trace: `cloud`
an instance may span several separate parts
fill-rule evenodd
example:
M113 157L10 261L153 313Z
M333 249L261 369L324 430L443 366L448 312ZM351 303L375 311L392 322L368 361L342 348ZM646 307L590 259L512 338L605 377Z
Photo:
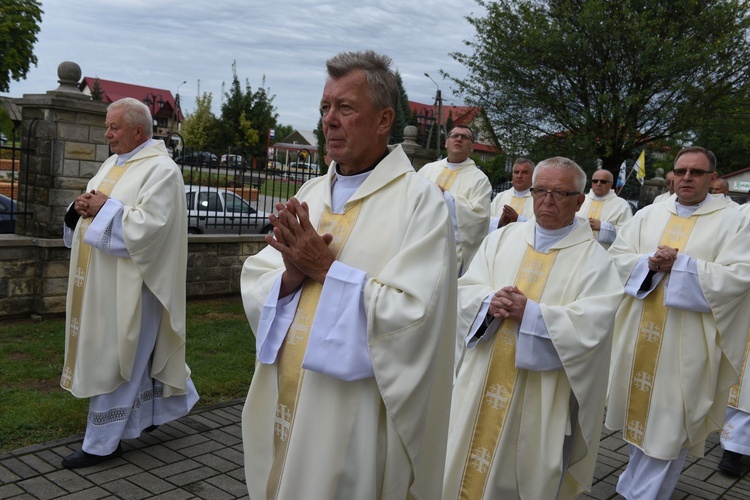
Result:
M440 86L446 103L461 104L461 99L451 95L449 83L438 75L441 69L458 76L465 76L465 69L447 55L454 51L466 51L462 41L473 38L473 28L465 18L468 14L481 15L485 11L473 0L403 2L392 0L354 2L297 0L262 2L242 0L194 0L179 3L163 1L123 0L67 0L63 2L45 2L41 29L35 49L39 65L30 69L27 80L11 83L9 96L42 93L57 87L57 66L64 60L74 61L81 66L83 75L177 91L179 84L182 103L186 113L192 111L198 91L213 93L214 113L219 114L222 100L222 82L228 88L232 78L232 63L236 60L238 76L243 85L247 80L254 90L261 85L264 77L282 123L310 131L317 125L319 101L325 78L325 61L340 51L371 49L389 55L400 72L410 99L423 102L433 102L436 86L423 75L427 72Z

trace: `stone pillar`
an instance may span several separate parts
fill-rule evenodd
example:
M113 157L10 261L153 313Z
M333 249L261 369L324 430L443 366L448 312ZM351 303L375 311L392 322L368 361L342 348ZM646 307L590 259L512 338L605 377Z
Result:
M58 238L62 236L63 219L69 203L85 189L87 182L97 171L100 165L110 154L104 136L107 103L93 101L78 89L81 73L80 67L74 62L63 62L58 66L59 87L44 94L26 94L15 102L22 110L22 147L31 151L28 155L22 154L18 202L21 210L32 214L18 219L16 234L40 238Z
M651 179L645 180L643 185L641 188L639 198L639 207L643 207L653 203L654 198L667 190L666 184L666 180L663 175L663 169L657 168L655 173L655 177Z
M401 145L405 153L409 158L413 167L418 171L422 166L435 160L434 157L434 151L428 150L422 147L417 143L418 131L417 127L411 125L404 128L404 141Z

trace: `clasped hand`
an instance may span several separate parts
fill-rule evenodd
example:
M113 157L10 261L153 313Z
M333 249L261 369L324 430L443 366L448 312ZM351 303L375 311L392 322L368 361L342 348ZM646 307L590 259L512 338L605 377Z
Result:
M265 239L268 244L280 252L284 261L285 271L282 277L281 297L287 295L300 287L307 277L323 284L328 271L335 260L329 246L334 237L330 234L319 235L311 223L309 217L309 208L306 202L301 203L293 197L285 203L277 203L278 216L271 214L269 219L274 228L274 236L266 235Z
M515 286L506 286L496 292L490 301L489 309L488 313L496 318L507 319L511 319L519 322L522 320L528 298Z
M93 190L77 197L74 203L74 209L82 218L95 217L102 206L108 200L108 196L95 190Z
M670 272L676 260L678 252L678 248L672 248L664 245L660 245L652 256L648 258L648 266L651 271L660 272Z

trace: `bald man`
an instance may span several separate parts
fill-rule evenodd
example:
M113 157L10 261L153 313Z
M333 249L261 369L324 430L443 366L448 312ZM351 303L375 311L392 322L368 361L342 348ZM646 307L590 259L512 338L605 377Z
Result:
M627 201L617 196L612 189L613 181L613 175L609 170L601 169L592 174L591 189L586 196L583 204L578 212L579 217L587 218L597 241L606 249L614 242L619 228L633 216L632 211Z
M673 171L669 171L665 176L667 184L666 183L667 191L655 197L652 203L658 203L666 201L670 197L674 194L674 175Z
M727 180L722 178L717 178L712 182L711 189L711 194L718 198L723 199L727 204L729 206L736 209L739 209L739 204L733 201L731 197L728 195L729 191L729 185Z

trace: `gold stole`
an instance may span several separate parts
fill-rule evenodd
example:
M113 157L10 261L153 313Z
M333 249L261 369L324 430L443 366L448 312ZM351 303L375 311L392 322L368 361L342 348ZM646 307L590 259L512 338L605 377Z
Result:
M603 206L605 200L596 200L592 199L587 217L600 220L601 218L601 213ZM595 235L594 236L596 240L598 237L598 231L594 231Z
M91 255L92 247L84 242L84 236L93 218L80 219L79 240L79 248L75 274L73 278L73 284L71 310L68 318L69 326L68 350L65 361L60 385L67 390L71 389L77 357L78 334L80 330L84 295ZM97 191L109 196L112 190L130 164L128 162L121 166L112 166L98 187Z
M483 498L488 478L501 436L509 407L514 393L517 371L515 367L515 355L516 333L519 323L513 320L505 319L495 335L483 389L484 397L477 413L469 451L461 483L459 498L469 500ZM539 253L529 246L525 254L514 283L529 299L539 302L558 251L554 250L547 254Z
M450 189L458 174L459 169L452 169L444 167L436 181L436 184L442 188L447 191Z
M515 195L511 195L511 200L510 205L520 216L524 208L527 198L525 197L516 197Z
M649 415L652 393L668 310L664 305L664 294L666 276L644 300L638 335L636 342L626 416L625 440L637 446L642 447ZM672 215L662 235L659 245L665 245L673 248L684 249L698 217L683 218Z
M738 383L731 387L728 405L735 408L739 408L739 398L746 369L747 365L748 354L750 354L750 338L746 344L745 355L742 368L739 379L739 383Z
M305 371L301 367L306 350L310 330L322 290L322 284L307 278L304 283L293 321L286 335L286 339L279 352L277 360L278 398L276 413L274 420L274 460L268 483L269 498L276 498L280 484L290 438L296 413L296 408ZM334 236L329 248L336 258L345 246L361 210L362 199L350 205L344 214L334 214L326 207L316 228L320 235L329 233Z

